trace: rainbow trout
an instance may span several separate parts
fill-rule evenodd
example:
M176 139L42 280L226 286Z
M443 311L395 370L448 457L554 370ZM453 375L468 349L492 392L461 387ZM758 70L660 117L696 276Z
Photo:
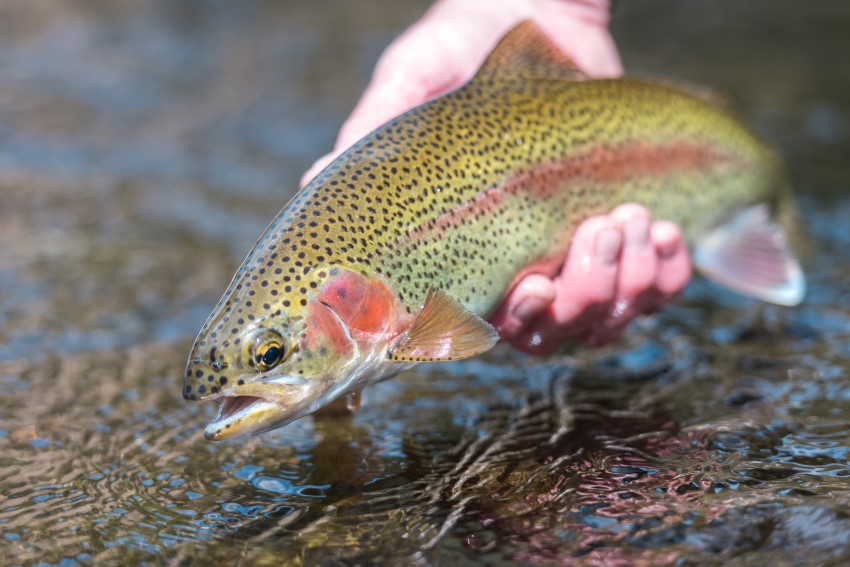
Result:
M255 245L193 344L182 390L186 400L214 400L221 405L204 436L215 440L273 429L423 361L445 361L472 357L493 347L499 336L486 320L519 275L534 271L554 276L567 251L573 231L582 220L628 201L645 204L655 216L681 225L699 271L730 288L772 303L794 305L803 300L804 278L780 226L796 232L796 213L779 159L729 114L698 97L666 86L630 79L588 80L531 22L524 22L505 36L470 82L385 124L342 154L291 200Z

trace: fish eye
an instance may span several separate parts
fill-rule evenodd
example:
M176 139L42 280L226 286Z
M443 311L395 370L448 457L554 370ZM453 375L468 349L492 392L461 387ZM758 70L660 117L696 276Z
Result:
M284 360L287 354L283 338L278 334L272 331L267 330L263 330L254 340L251 346L249 356L249 363L261 371L266 371L274 367Z
M264 352L262 353L261 360L261 364L267 367L271 367L275 365L281 357L281 350L278 346L272 345L267 345L263 347Z

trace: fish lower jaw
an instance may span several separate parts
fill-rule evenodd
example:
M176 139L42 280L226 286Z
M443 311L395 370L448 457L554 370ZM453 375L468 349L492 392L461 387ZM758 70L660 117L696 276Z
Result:
M217 414L207 426L204 432L204 437L208 440L221 440L251 433L257 433L263 429L250 426L252 422L257 422L256 417L261 415L280 412L281 406L273 401L253 396L228 396L221 399Z
M219 404L218 413L207 426L204 433L205 438L209 440L219 440L259 433L284 425L306 414L305 408L312 407L311 400L316 394L308 380L297 377L285 376L242 385L224 392L212 399Z

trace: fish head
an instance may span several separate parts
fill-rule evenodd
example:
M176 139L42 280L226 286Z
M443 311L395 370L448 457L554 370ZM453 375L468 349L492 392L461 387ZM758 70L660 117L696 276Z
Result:
M205 430L206 439L216 440L262 432L279 427L310 413L333 400L403 369L387 358L387 348L395 335L396 321L396 297L381 279L350 269L334 266L320 266L300 271L298 280L247 272L236 278L202 329L192 348L184 379L183 396L188 400L213 400L220 404L218 413Z

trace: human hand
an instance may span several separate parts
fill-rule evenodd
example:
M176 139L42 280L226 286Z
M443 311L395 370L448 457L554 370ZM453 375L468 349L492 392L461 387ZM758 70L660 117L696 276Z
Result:
M691 276L690 260L679 229L667 221L652 221L649 211L639 205L625 204L606 215L588 219L577 228L561 273L554 278L532 273L516 283L491 318L502 338L517 348L535 354L550 354L566 340L580 340L595 347L617 339L632 318L655 310L682 290ZM304 185L350 145L390 119L426 101L458 87L470 79L499 39L522 19L531 19L591 77L618 76L621 72L620 61L608 29L608 1L599 0L440 0L417 22L390 45L379 60L370 83L348 120L342 126L333 152L317 161L301 179Z
M370 82L353 111L340 130L333 152L319 159L301 178L302 187L347 148L382 124L424 102L461 86L471 78L501 37L522 20L531 19L585 72L594 77L616 77L622 73L618 52L608 31L608 0L438 0L427 13L387 47L377 63Z
M680 292L689 282L691 271L690 258L678 226L668 221L652 221L649 211L639 204L622 204L610 213L584 220L573 236L570 249L559 274L553 279L537 274L527 275L514 286L490 320L499 331L501 338L521 350L534 354L551 354L567 340L579 340L591 346L600 346L617 339L630 321L639 315L653 312Z

